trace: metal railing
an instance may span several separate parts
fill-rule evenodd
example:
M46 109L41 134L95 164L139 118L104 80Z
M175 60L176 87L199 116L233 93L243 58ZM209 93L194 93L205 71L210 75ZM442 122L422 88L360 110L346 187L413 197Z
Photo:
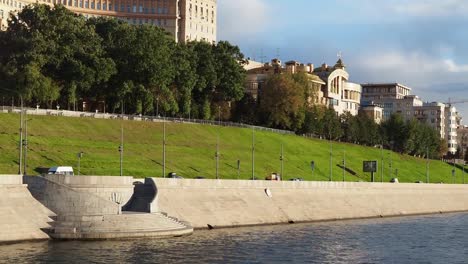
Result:
M201 124L227 127L231 127L255 129L257 131L264 131L286 135L297 135L294 131L283 130L265 127L250 125L241 123L211 120L193 119L174 117L151 116L145 115L113 114L115 113L84 112L55 109L27 108L23 108L28 115L54 116L77 117L85 118L108 119L133 120L134 121L160 122L167 121L175 123ZM0 112L5 113L21 113L21 108L9 106L0 106Z

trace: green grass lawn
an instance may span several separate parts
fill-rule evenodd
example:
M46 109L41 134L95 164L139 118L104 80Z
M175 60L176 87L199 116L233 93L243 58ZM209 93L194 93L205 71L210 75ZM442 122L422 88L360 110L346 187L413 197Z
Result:
M163 127L162 123L44 116L28 116L28 133L29 149L27 153L28 174L37 174L36 168L60 165L77 167L77 153L83 151L84 155L81 161L81 174L86 175L119 175L120 168L118 147L120 143L120 126L124 127L125 150L124 155L124 174L137 177L162 177L162 145ZM208 178L215 178L215 164L216 140L218 133L220 140L220 178L237 179L237 160L241 161L240 179L249 179L252 174L251 155L252 130L193 124L166 123L167 139L166 156L167 172L173 171L186 178L201 176ZM281 144L284 144L284 179L300 177L309 180L328 181L330 169L330 145L326 140L308 139L296 136L256 131L255 136L255 174L260 180L273 172L280 172L280 156ZM426 181L426 161L405 155L401 155L384 150L382 155L380 149L333 142L333 181L343 180L343 171L341 167L344 151L346 155L346 167L350 169L345 175L346 181L370 181L370 174L362 172L362 162L366 160L380 160L384 157L384 181L390 181L398 169L398 177L401 182ZM0 114L0 174L12 174L18 172L18 140L19 114ZM452 183L451 166L442 162L430 160L430 182ZM456 182L462 183L463 171L456 169ZM315 160L316 168L313 175L309 164ZM380 180L380 167L375 179ZM392 163L392 175L390 175L390 159Z

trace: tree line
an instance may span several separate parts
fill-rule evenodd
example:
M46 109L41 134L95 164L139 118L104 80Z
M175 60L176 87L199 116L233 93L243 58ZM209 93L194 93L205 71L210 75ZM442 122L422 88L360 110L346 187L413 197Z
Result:
M51 6L35 4L26 7L16 15L10 16L8 29L0 34L0 88L3 94L21 95L26 104L50 108L55 104L59 104L62 109L74 110L77 102L84 100L105 102L107 112L137 114L154 114L158 113L174 116L191 116L195 118L210 119L218 115L218 109L226 111L227 102L239 101L244 95L245 70L243 69L244 57L239 48L223 41L215 45L205 42L176 43L171 35L158 27L147 25L134 26L116 19L103 17L87 19L80 15L76 15L61 5Z
M202 42L176 43L173 37L160 28L149 25L134 26L116 19L103 17L87 19L70 11L61 5L51 6L35 4L26 7L16 15L10 16L8 29L0 33L0 89L3 95L21 96L27 105L51 108L56 103L63 109L75 110L76 103L82 100L99 101L104 102L107 112L152 115L159 113L170 116L206 119L221 119L295 131L295 133L371 146L382 145L392 150L417 156L428 156L435 158L446 152L446 145L432 128L413 120L406 122L397 114L379 126L365 115L352 116L348 114L337 116L334 110L311 103L317 96L317 87L313 87L306 73L271 75L260 90L258 100L244 93L245 71L243 67L246 61L239 48L224 41L214 44Z
M334 110L325 106L311 103L317 95L317 89L312 89L311 84L307 80L307 74L302 73L290 74L285 73L270 76L266 81L257 100L247 95L240 101L233 117L236 121L267 126L282 129L292 130L299 134L362 145L371 146L380 146L394 151L419 157L440 158L447 153L447 142L441 139L437 131L428 125L416 120L405 121L400 114L394 114L385 122L378 124L366 114L360 113L355 117L348 112L338 116Z

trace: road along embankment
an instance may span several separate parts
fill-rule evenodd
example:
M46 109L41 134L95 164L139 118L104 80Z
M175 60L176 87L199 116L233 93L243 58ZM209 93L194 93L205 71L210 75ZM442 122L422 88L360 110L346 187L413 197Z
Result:
M211 180L194 180L153 178L157 188L157 198L155 202L160 211L189 222L195 228L228 227L285 223L367 218L455 212L468 211L468 185L428 184L355 183L351 182L281 182L259 181Z
M5 243L23 241L49 239L49 236L41 230L50 228L49 223L53 222L51 218L56 215L32 197L26 186L22 182L22 176L16 175L0 175L0 243Z

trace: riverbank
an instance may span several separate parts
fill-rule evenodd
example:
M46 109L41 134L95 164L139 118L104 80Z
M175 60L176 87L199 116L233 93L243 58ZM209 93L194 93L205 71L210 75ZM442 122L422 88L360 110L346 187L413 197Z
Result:
M188 180L155 178L159 198L157 200L159 210L189 222L197 229L289 223L387 217L447 213L468 211L468 185L424 184L357 183L347 182L284 182L217 180Z

